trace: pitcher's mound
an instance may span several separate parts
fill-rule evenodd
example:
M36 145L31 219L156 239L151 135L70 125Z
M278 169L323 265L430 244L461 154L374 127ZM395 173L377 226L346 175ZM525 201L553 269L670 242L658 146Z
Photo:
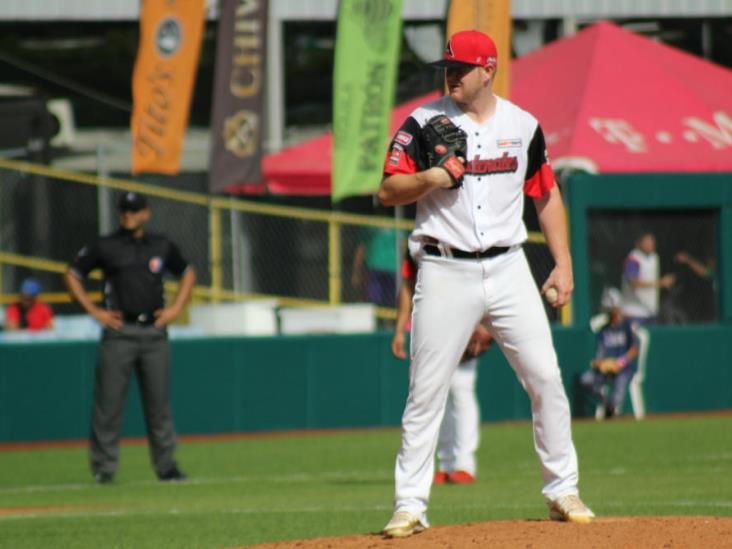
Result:
M684 516L644 517L600 517L588 525L555 522L547 520L497 521L449 526L437 526L408 538L398 539L385 539L378 534L350 536L338 538L323 538L257 545L255 549L376 549L387 548L410 549L629 549L732 549L732 517Z

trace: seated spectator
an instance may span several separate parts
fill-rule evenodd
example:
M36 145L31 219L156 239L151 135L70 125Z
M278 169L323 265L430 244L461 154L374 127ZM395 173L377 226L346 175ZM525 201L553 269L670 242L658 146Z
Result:
M41 288L40 283L34 278L27 278L21 284L19 301L9 306L6 311L5 318L5 329L9 331L16 330L23 330L38 331L53 328L53 313L51 308L46 304L39 301L38 298Z
M610 288L605 291L601 301L601 306L608 315L608 322L598 331L595 357L591 362L591 368L581 376L580 382L584 388L598 398L604 412L603 418L622 415L622 407L628 386L637 368L638 342L629 319L625 318L621 310L622 295L616 288ZM612 392L608 389L612 385Z

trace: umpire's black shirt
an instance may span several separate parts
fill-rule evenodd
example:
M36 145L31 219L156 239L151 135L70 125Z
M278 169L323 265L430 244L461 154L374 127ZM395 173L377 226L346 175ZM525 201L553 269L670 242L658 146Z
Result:
M176 245L164 236L145 233L141 238L134 238L131 231L121 228L114 233L103 237L91 246L86 246L79 251L70 267L82 280L94 269L99 268L103 271L105 280L105 297L108 310L120 310L126 318L151 313L164 307L163 274L166 270L179 278L189 266Z

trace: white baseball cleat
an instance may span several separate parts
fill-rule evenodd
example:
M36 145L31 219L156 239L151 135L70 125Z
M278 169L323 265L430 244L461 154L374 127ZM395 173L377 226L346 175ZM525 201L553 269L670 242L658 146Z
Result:
M383 529L383 534L388 537L407 537L413 534L420 533L430 526L425 517L419 518L407 511L396 511L393 515L390 521Z
M549 515L551 520L562 521L568 521L578 523L590 523L595 516L593 512L582 501L579 496L574 494L560 497L555 500L548 500L547 504L549 508Z

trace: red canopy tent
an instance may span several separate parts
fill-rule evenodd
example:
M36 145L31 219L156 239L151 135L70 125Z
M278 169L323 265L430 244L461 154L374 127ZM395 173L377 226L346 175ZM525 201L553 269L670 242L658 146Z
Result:
M571 37L550 44L515 61L512 66L512 100L536 115L541 122L555 167L564 164L578 164L589 170L603 173L678 172L732 172L732 71L676 49L624 30L610 23L602 22L591 26Z
M285 149L280 152L264 156L262 166L262 172L269 192L277 194L316 195L329 195L331 190L331 170L333 143L332 131L321 136L313 138L302 143ZM434 99L440 96L440 92L434 91L427 95L397 106L392 113L391 128L393 134L413 110L426 101Z
M512 62L512 101L536 115L545 131L549 151L555 167L572 165L596 172L732 172L732 71L602 21L574 35L558 41ZM269 192L278 194L329 195L333 135L329 133L264 157L263 174ZM417 106L440 95L437 91L396 107L392 116L392 131L396 129Z

